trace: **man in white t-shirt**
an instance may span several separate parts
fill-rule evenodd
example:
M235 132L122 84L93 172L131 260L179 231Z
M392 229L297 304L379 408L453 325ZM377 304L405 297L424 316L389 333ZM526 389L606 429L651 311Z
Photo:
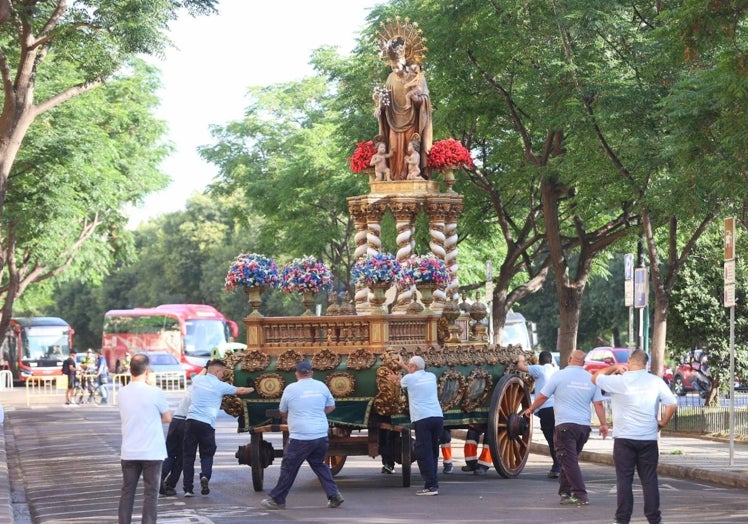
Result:
M677 409L677 400L661 378L647 371L648 354L638 348L630 354L628 363L609 366L595 373L590 380L612 397L613 434L614 440L613 455L617 480L617 505L615 523L628 524L633 511L633 493L632 488L634 469L638 472L643 491L645 516L650 524L661 524L661 517L657 470L659 457L658 438L659 430L665 427ZM660 416L660 406L665 407Z
M164 392L152 384L153 378L150 372L148 355L138 354L132 357L130 365L131 382L120 390L118 399L122 430L121 463L123 475L123 482L118 509L118 524L130 524L136 489L142 473L144 483L142 519L142 524L155 524L157 519L157 505L162 462L166 455L166 451L163 424L171 422L171 415Z

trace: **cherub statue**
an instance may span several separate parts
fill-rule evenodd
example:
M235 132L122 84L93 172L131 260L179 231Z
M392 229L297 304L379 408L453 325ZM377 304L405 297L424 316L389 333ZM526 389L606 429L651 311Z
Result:
M420 166L420 142L413 140L409 142L406 158L405 159L407 166L407 180L417 180L421 178L420 175L421 171Z
M423 87L424 79L422 68L419 64L410 64L412 65L406 66L407 76L412 78L403 85L407 89L405 109L410 109L414 102L418 101L424 93Z
M386 153L386 144L383 142L377 142L377 152L372 157L370 163L375 169L375 180L380 181L384 180L389 182L391 179L391 172L387 164L386 160L392 156L392 152Z

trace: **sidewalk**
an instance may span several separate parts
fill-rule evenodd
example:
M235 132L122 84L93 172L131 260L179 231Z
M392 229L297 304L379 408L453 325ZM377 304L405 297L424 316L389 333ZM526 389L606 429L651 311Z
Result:
M708 482L727 487L748 489L748 443L735 441L733 467L729 466L729 446L727 442L705 439L684 437L673 434L663 434L660 441L660 461L658 471L663 476L700 482ZM5 441L4 427L0 424L0 522L12 524L14 519ZM26 407L25 389L21 388L0 390L0 403L4 406L6 418L15 410L38 409L60 409L64 397L46 399L43 404L34 404L31 409ZM612 437L604 440L598 434L597 427L593 431L580 460L613 466L612 452L613 446ZM535 426L531 446L531 453L548 455L548 447L539 428Z

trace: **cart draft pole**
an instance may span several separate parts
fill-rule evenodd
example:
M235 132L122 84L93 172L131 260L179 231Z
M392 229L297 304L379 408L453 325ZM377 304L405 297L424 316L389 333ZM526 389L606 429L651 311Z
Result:
M734 419L735 413L734 390L735 379L734 358L735 318L735 242L736 240L735 217L729 217L724 220L724 307L729 307L730 311L729 342L730 363L729 367L730 373L729 429L729 466L734 466Z

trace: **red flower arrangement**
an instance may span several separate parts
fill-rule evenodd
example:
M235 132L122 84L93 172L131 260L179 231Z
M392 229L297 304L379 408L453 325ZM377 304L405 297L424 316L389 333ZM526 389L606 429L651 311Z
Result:
M370 163L372 158L375 153L375 147L374 142L370 140L371 141L359 142L352 156L348 159L351 170L356 173L360 173L366 169L371 168Z
M474 166L470 153L458 140L451 138L449 139L441 140L434 143L428 155L428 160L427 164L430 168L442 171L448 168L453 169L463 167L471 170Z

